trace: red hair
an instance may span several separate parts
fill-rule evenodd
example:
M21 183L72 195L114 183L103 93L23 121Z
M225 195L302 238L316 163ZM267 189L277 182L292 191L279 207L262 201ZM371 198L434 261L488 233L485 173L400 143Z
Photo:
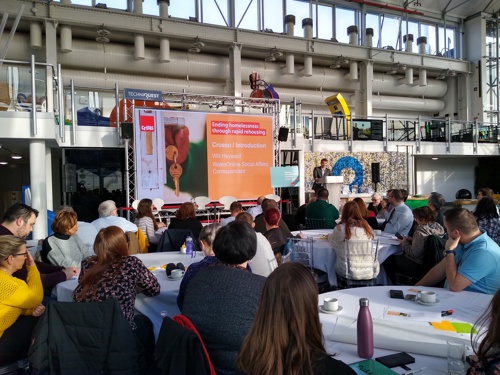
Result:
M373 238L373 230L365 219L363 218L358 205L355 201L348 201L344 206L342 210L342 214L340 224L345 224L345 239L351 239L351 231L350 227L358 227L363 228L365 232L369 238Z
M268 208L264 213L264 219L267 224L272 225L278 225L279 222L281 218L281 214L277 208Z

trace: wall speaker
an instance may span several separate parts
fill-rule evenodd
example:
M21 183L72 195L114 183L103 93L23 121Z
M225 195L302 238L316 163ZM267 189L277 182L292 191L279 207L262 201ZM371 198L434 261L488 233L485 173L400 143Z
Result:
M133 123L129 122L122 122L121 125L121 137L124 139L133 139L134 131L133 127Z
M380 163L372 163L371 166L371 171L372 183L379 183L380 181Z
M65 164L64 167L64 173L63 177L64 181L65 192L76 192L77 190L77 182L76 165L74 164Z
M287 141L288 137L289 129L286 127L280 127L278 137L278 141L285 142Z

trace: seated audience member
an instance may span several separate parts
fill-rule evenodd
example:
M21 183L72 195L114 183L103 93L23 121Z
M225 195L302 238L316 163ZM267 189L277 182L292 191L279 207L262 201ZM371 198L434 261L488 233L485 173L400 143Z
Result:
M339 217L339 212L337 208L328 202L329 193L326 188L320 188L317 192L317 197L316 201L308 205L306 209L306 218L319 219L325 219L325 229L332 229L336 226L336 221Z
M235 201L231 203L230 208L230 216L221 220L220 224L223 226L227 225L230 222L234 221L236 217L239 213L243 211L243 209L241 203Z
M335 267L337 274L345 277L347 273L347 247L346 240L369 240L374 238L373 230L361 215L357 202L350 201L345 204L343 208L341 220L332 233L328 235L328 240L336 254L336 262ZM371 256L357 256L350 253L351 265L351 273L350 278L356 280L365 280L375 278L379 272L379 264L377 259L375 266L376 270L374 274L374 264Z
M380 227L384 232L393 234L398 233L403 236L407 236L413 224L413 215L411 210L404 202L404 196L401 189L393 189L388 195L388 200L392 208L388 211L386 220Z
M303 264L291 262L278 267L267 279L264 285L254 322L242 345L236 364L241 373L246 374L273 375L298 374L311 374L322 375L332 374L355 375L354 370L342 362L331 357L324 348L322 330L318 310L318 288L311 273Z
M3 220L0 226L0 236L9 235L13 235L23 239L30 234L38 216L38 211L27 205L20 203L16 203L5 211ZM55 266L41 262L34 261L40 274L44 290L49 294L55 285L77 275L78 271L75 267L64 267ZM23 264L22 268L14 273L13 276L22 280L27 281L28 274L26 264Z
M288 237L283 229L279 227L279 222L281 219L281 214L277 208L268 208L264 213L264 218L267 230L264 234L265 238L269 241L274 254L278 265L281 264L282 255L285 244L288 242ZM295 236L291 236L298 238L303 238L304 236L301 232Z
M380 194L378 193L374 193L371 197L371 201L368 206L367 209L375 213L375 215L379 215L377 214L384 208L381 203L382 202L382 198Z
M213 243L217 232L221 227L219 223L214 223L204 226L200 234L199 239L200 246L205 257L201 261L191 264L186 271L180 285L179 292L177 299L177 304L180 310L182 310L185 292L189 283L200 270L209 266L209 265L219 262L213 251Z
M498 325L500 309L500 289L494 295L487 309L474 325L475 329L471 331L471 342L475 355L469 356L471 366L466 373L468 375L492 375L497 374L500 367L500 325Z
M157 247L159 239L156 237L155 233L158 229L167 226L162 222L157 222L153 215L152 210L152 203L153 203L151 199L145 198L140 201L137 207L137 214L134 222L142 231L146 236L148 243L149 243L148 252L156 252Z
M249 210L245 211L252 215L252 216L255 221L255 218L259 215L263 213L262 202L266 199L265 196L259 196L257 200L257 205L248 209Z
M443 225L443 213L442 208L446 202L444 196L441 194L436 192L432 192L429 196L428 200L427 205L429 208L437 213L437 217L435 221L441 225L442 227Z
M68 267L73 267L80 269L83 260L94 254L82 241L77 234L78 226L77 214L73 211L61 210L57 212L51 224L53 234L44 239L40 254L43 261L57 266Z
M194 204L190 202L184 202L181 206L176 213L176 217L171 219L170 226L169 224L168 229L190 229L195 239L199 238L203 226L200 221L196 216L196 208Z
M28 251L24 239L11 235L0 236L0 367L20 359L26 358L31 341L32 332L40 315L44 312L45 308L42 304L43 290L39 272L31 255ZM14 272L20 270L26 262L28 276L26 282L12 276Z
M468 210L461 208L453 208L444 212L444 224L449 237L445 245L445 258L430 270L416 285L421 286L431 286L446 278L445 287L452 291L459 291L464 290L488 294L494 294L500 286L500 247L485 233L478 228L475 218Z
M481 188L478 190L477 199L479 201L484 198L489 198L494 199L494 192L492 189L488 188Z
M387 197L383 197L385 198L382 198L379 211L377 215L377 219L386 219L387 215L388 210L389 212L390 206L390 205Z
M257 240L257 247L255 256L251 259L250 264L251 269L252 273L266 277L276 268L277 263L272 262L275 258L271 245L267 239L262 233L256 232ZM252 217L249 213L245 212L241 212L236 216L236 220L246 222L253 227L255 225Z
M236 370L235 364L241 345L253 322L259 299L265 279L261 276L252 274L246 267L249 260L255 256L256 250L256 234L250 225L244 222L236 220L221 228L216 235L213 246L214 252L219 262L201 270L189 283L185 294L182 312L194 325L200 334L213 364L218 375L234 374Z
M417 227L412 237L403 238L400 242L404 253L399 255L391 255L384 263L384 267L389 277L394 282L396 271L410 277L421 278L424 272L424 259L426 248L425 243L429 235L444 235L444 229L440 224L436 222L437 212L426 206L414 209L413 213Z
M267 231L263 213L259 215L254 220L255 224L254 228L256 232L259 232L263 234ZM262 204L263 212L270 208L278 208L278 205L276 201L272 199L265 199ZM280 218L278 225L283 230L287 237L293 237L286 223Z
M306 225L306 210L308 205L314 202L317 198L315 193L310 195L308 203L301 205L297 210L294 217L296 222L300 224L303 227L307 226Z
M118 211L115 202L112 200L106 200L100 204L98 210L99 214L99 218L93 221L92 223L98 231L103 228L110 226L116 226L122 229L123 232L137 232L137 226L133 223L122 217L118 217Z
M485 197L478 201L476 208L473 214L476 219L479 228L487 233L490 238L494 240L498 244L500 244L500 218L497 211L497 208L493 199L488 197Z
M114 298L119 302L122 312L129 322L132 329L136 335L138 350L145 359L145 362L151 364L153 360L152 356L154 351L154 336L152 322L145 315L135 315L134 310L136 295L141 292L147 296L157 296L160 291L160 286L156 278L147 268L140 259L134 256L128 256L128 247L126 237L122 229L116 226L110 226L100 230L95 241L94 248L96 255L89 257L82 262L82 267L77 286L73 293L73 299L78 302L97 302Z
M98 232L92 223L87 222L78 220L78 229L76 234L80 237L85 246L93 252L93 245ZM60 211L67 211L76 213L72 206L66 205L61 205L56 211L56 215ZM78 212L77 215L78 217Z
M366 203L364 202L362 198L356 197L358 198L353 199L353 201L357 204L361 214L363 218L367 221L371 228L375 230L380 228L374 212L367 209Z

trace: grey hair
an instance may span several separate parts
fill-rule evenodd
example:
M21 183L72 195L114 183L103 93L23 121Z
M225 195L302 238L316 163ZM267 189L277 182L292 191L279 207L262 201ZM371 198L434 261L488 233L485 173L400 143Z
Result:
M204 242L211 250L217 232L221 227L222 226L218 223L215 223L204 226L202 229L199 236L199 242L204 241Z
M101 203L98 208L99 216L100 217L104 217L111 216L111 212L116 209L116 205L114 201L112 200L106 200Z
M428 201L438 210L442 207L443 207L446 202L446 201L443 195L437 192L432 192L429 196Z
M376 199L382 199L381 195L379 193L375 193L373 194L372 194L371 198Z

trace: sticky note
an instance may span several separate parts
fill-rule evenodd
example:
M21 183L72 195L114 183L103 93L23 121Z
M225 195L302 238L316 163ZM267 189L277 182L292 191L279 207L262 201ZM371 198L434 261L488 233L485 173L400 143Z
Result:
M457 330L453 325L451 322L443 320L444 321L438 322L430 322L430 323L435 329L448 331L457 332Z
M472 330L474 333L478 333L477 332L470 323L464 323L454 322L452 323L451 323L455 328L458 334L459 333L463 333L470 334Z

